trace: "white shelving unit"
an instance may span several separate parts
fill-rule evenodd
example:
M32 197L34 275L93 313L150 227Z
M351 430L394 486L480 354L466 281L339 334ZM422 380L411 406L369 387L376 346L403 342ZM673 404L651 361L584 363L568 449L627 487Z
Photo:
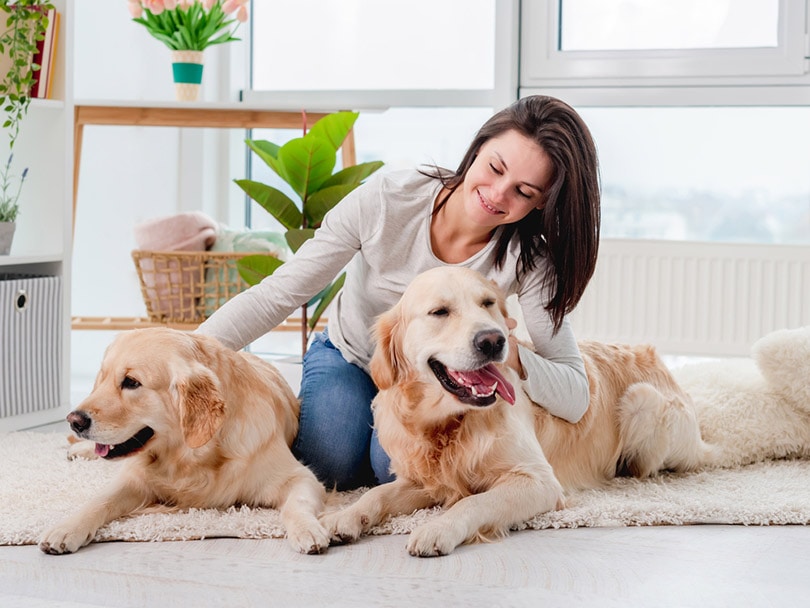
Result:
M61 322L61 352L56 355L61 361L59 399L52 407L0 418L0 432L12 431L62 419L69 409L70 352L70 281L72 229L73 138L74 119L72 86L74 3L69 0L53 0L60 15L52 100L33 99L14 148L14 171L28 167L29 173L22 191L17 227L10 255L0 257L0 274L15 274L56 276L61 278L61 297L59 315ZM19 404L22 411L26 410L25 403ZM5 146L5 134L0 141ZM4 353L11 357L16 353Z

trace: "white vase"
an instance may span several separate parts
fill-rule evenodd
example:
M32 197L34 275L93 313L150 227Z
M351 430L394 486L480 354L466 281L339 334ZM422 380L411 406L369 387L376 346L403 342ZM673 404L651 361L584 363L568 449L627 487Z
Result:
M16 222L0 222L0 255L9 255L16 226Z
M196 51L180 50L171 52L172 58L172 66L176 98L179 101L197 101L202 80L203 66L203 51Z

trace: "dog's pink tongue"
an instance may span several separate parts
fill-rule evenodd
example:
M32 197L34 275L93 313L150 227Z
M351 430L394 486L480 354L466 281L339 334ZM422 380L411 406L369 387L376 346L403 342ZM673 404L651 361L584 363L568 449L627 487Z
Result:
M106 456L110 452L111 446L103 444L95 443L95 454L102 458Z
M512 405L515 403L515 393L514 388L503 376L492 363L482 368L472 371L464 371L448 370L449 373L456 382L474 389L476 393L481 395L490 393L494 384L496 392L504 399Z

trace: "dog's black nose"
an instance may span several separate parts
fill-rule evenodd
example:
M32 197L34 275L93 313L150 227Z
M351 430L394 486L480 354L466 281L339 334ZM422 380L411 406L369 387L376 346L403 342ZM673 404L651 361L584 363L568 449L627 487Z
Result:
M92 423L91 418L86 413L77 410L72 412L67 415L66 419L73 431L78 434L89 429Z
M500 331L492 330L483 330L476 334L473 341L474 346L477 350L491 359L497 359L502 353L506 340L505 336Z

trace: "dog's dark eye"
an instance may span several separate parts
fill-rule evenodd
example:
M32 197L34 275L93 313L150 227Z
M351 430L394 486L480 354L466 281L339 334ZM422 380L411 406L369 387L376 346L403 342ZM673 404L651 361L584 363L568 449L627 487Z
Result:
M495 305L495 300L491 299L485 299L482 303L482 307L486 308L490 308Z
M121 384L121 389L136 389L140 387L141 383L135 379L127 375L123 380Z
M432 316L446 316L449 314L449 310L445 307L441 307L433 310L429 313Z

